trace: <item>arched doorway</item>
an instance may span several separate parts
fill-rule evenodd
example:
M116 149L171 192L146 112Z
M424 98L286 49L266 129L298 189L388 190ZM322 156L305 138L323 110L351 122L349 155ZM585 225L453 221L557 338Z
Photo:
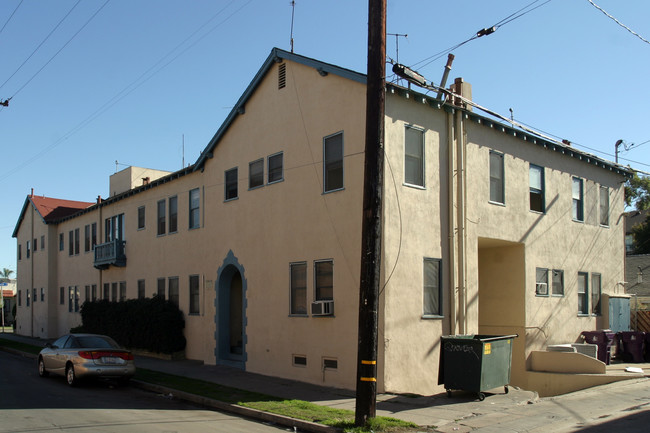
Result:
M245 349L246 339L245 329L246 323L246 316L245 312L246 306L246 281L244 277L244 270L231 250L218 271L215 302L216 312L215 320L216 326L216 331L215 335L216 343L215 353L216 363L245 369L246 353Z

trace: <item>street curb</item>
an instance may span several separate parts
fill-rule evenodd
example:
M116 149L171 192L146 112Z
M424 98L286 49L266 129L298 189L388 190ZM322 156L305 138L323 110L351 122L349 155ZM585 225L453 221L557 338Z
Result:
M341 429L320 424L297 419L258 410L224 402L177 390L136 380L131 380L132 384L142 389L153 392L163 394L170 394L175 398L183 400L222 411L287 427L296 428L304 431L316 433L341 433Z
M16 349L0 346L0 350L20 356L33 359L36 359L38 355L26 352L21 351Z

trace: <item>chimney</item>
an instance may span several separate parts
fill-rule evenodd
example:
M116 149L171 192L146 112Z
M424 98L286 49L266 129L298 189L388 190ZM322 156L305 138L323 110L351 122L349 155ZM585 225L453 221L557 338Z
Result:
M101 204L101 195L98 195L97 198L97 204Z
M31 188L30 198L31 197L33 197L34 193L34 188Z
M464 82L463 78L455 78L453 85L452 83L450 87L450 91L468 100L472 100L472 91L470 83ZM471 111L473 108L459 98L454 97L452 101L454 105L467 109Z
M145 186L143 185L148 185L150 182L150 177L146 177L142 178L142 183L143 181L142 185Z

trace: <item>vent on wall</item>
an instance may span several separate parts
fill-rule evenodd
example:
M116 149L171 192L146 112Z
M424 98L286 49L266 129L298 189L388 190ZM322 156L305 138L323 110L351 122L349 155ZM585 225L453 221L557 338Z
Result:
M278 89L282 89L286 87L286 63L280 63L278 66Z

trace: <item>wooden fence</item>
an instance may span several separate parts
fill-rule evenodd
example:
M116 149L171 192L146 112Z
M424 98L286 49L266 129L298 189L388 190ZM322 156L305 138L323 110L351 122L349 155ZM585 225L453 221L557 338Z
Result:
M631 329L648 333L650 332L650 311L645 311L642 310L638 311L631 311L631 317L630 315L631 325Z

